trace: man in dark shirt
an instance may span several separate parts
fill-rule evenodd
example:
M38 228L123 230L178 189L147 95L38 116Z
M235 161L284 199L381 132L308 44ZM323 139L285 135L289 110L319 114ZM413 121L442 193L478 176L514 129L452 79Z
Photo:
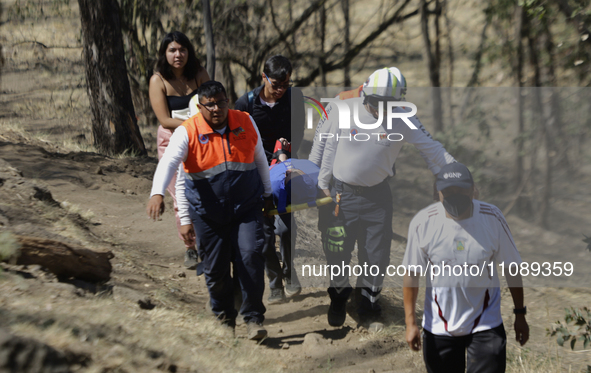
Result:
M235 104L235 109L248 112L253 118L260 132L268 162L278 158L279 154L274 151L277 140L288 141L291 145L291 153L281 151L287 158L296 157L304 132L304 107L303 96L300 90L291 88L292 65L288 59L280 55L276 55L271 57L266 61L262 75L263 85L243 95ZM293 215L289 214L274 218L264 218L266 240L264 250L266 271L269 278L271 293L269 300L269 304L279 303L285 300L285 296L295 296L302 291L294 271L292 276L293 262L291 254L292 244L296 237L295 228L295 221L293 227L293 241L291 222ZM280 264L275 251L275 233L281 236L281 252L283 260L283 270ZM284 290L283 278L287 284Z

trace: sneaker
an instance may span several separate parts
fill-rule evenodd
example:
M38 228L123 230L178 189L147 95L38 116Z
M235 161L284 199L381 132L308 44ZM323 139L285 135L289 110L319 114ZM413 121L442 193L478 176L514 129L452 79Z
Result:
M343 325L346 319L346 308L347 300L346 298L340 299L336 298L338 299L332 300L327 314L329 326L338 327Z
M271 294L268 299L268 304L276 304L284 302L286 300L284 288L275 288L275 289L271 289Z
M371 303L369 299L363 296L362 296L359 302L358 306L357 311L359 318L361 324L367 327L369 331L377 332L383 330L385 326L384 326L382 317L381 313L382 309L378 301Z
M369 333L377 333L383 331L385 328L385 326L382 322L376 321L370 323L367 329Z
M292 282L291 278L287 277L285 279L286 284L285 289L285 293L286 297L290 298L299 295L301 292L301 285L297 282Z
M371 322L376 321L381 315L382 309L378 301L371 303L367 297L361 296L358 303L357 312L360 317L361 318Z
M247 336L249 340L260 340L266 337L267 335L267 331L262 324L263 323L253 321L249 321L247 324Z
M191 248L192 249L188 249L185 251L184 260L184 265L187 269L192 270L196 269L197 266L199 262L198 257L197 251L195 249Z

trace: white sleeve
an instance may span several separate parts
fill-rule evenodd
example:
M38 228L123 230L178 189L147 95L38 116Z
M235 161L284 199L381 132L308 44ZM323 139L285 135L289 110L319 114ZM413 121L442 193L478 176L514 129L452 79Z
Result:
M406 249L402 264L405 267L410 271L409 266L419 266L422 268L420 273L424 273L427 269L428 258L424 249L421 245L421 238L423 234L423 230L425 229L425 216L422 211L414 217L409 226L408 237Z
M434 174L432 175L437 175L440 171L441 167L440 167L436 164L432 162L429 158L424 152L419 150L419 152L421 156L424 160L427 165L428 169Z
M514 242L510 229L502 213L496 206L492 206L493 212L498 222L497 226L498 232L498 244L497 249L494 255L494 259L497 264L503 262L505 263L505 269L509 263L514 263L521 264L522 260Z
M264 197L269 197L272 193L271 182L270 180L269 167L259 131L257 126L252 117L250 115L249 117L257 134L258 138L255 150L255 154L254 159L256 165L264 187Z
M180 163L186 159L188 151L188 135L186 130L183 126L179 126L174 132L167 147L163 156L159 162L153 179L153 183L150 197L157 194L164 196L166 188L169 184Z
M322 157L320 164L320 169L318 177L318 187L322 189L328 189L333 175L333 166L335 159L338 143L337 138L337 134L339 134L339 130L338 126L332 126L327 129L332 136L321 140L325 142Z
M192 224L189 213L189 203L186 197L185 192L185 177L186 179L184 168L180 163L177 172L177 177L175 187L175 191L178 211L178 215L180 219L181 225L188 225Z
M321 139L319 135L321 133L332 133L332 120L329 120L326 115L323 114L322 118L321 118L316 127L312 148L309 155L308 159L312 162L317 166L320 167L322 161L325 145L326 144L325 140ZM327 112L332 111L332 104L328 104L325 109Z
M401 131L406 141L414 145L421 154L431 172L435 175L439 173L442 166L447 164L456 162L455 158L447 152L440 142L434 140L416 116L414 116L409 118L418 129L412 130L403 122L399 119L396 119L402 123Z

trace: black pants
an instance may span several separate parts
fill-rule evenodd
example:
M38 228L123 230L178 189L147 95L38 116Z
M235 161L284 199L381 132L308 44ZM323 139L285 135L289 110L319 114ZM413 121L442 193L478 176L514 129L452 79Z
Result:
M263 254L265 258L265 268L271 289L283 288L283 284L282 280L286 278L292 279L297 285L298 281L295 272L292 278L293 262L293 256L292 252L295 248L295 239L297 235L297 227L293 218L293 214L283 214L268 218L264 218L265 245L263 249ZM277 256L275 245L277 234L280 238L280 250L283 266L281 264Z
M296 271L293 271L294 266L293 261L295 254L295 240L297 236L297 226L292 213L288 214L275 215L275 234L279 236L280 240L280 250L282 257L283 266L282 271L284 279L291 279L295 284L299 284L297 277Z
M423 333L423 353L427 371L431 373L461 373L465 371L467 362L467 373L500 373L505 372L506 364L506 335L503 324L495 328L461 337L437 336L424 329Z
M385 271L389 263L392 232L392 199L389 184L385 181L375 186L368 188L353 188L337 180L331 194L341 192L341 199L338 217L325 209L319 215L319 227L322 233L323 247L328 265L335 266L349 265L356 241L359 249L359 265L366 265L368 269L373 267L372 271L363 270L362 275L358 277L357 286L361 285L362 300L357 311L361 314L381 311L378 303L384 278ZM348 271L344 271L331 279L329 293L331 299L340 298L347 298L351 292L351 288ZM332 227L344 227L345 235L342 249L336 249L327 244L329 237L328 230Z
M264 264L265 269L269 282L270 288L273 289L283 288L283 274L280 262L276 252L275 244L276 240L275 235L275 218L272 216L263 218L263 228L265 241L263 246Z

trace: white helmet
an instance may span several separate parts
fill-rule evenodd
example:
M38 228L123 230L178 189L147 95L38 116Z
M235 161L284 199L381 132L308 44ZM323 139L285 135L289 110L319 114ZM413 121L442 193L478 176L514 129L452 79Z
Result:
M363 85L363 91L365 96L384 97L392 97L396 100L403 100L406 92L406 80L398 68L395 67L385 68L377 70L373 73L370 76Z

